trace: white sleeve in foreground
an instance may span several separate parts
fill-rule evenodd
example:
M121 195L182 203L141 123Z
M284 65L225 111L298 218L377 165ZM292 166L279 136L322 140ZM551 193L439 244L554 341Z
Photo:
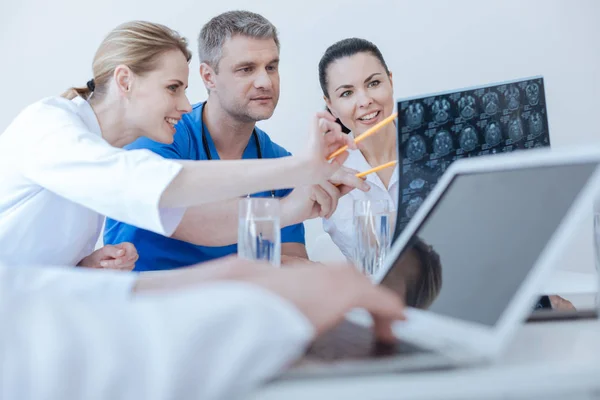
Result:
M299 357L315 332L311 324L292 306L273 294L251 285L239 283L217 283L203 286L194 291L171 296L147 296L128 301L92 301L42 297L18 298L0 295L0 399L146 399L151 400L174 399L232 399L251 390Z
M132 288L137 278L137 273L123 271L70 267L47 266L39 267L28 267L24 266L14 267L7 267L0 265L0 291L12 295L22 295L67 296L84 297L90 299L105 299L126 298L130 296Z

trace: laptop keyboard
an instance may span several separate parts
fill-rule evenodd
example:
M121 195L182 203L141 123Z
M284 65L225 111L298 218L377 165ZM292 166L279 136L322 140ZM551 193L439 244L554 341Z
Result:
M308 349L306 355L311 358L317 358L323 361L332 361L351 359L370 359L429 352L429 351L414 345L398 340L394 343L385 343L377 341L371 329L351 322L345 319L343 322L331 331L318 338Z

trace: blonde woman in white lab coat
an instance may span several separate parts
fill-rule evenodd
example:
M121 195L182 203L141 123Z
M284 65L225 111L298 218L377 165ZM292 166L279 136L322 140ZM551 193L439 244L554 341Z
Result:
M172 142L176 123L191 107L185 93L188 80L188 65L191 55L185 39L165 26L137 21L124 24L113 30L100 45L93 62L93 79L84 87L71 89L59 97L50 97L34 103L21 112L0 137L0 261L12 266L27 264L64 265L131 269L138 255L132 244L124 244L93 251L105 216L165 235L171 235L181 220L186 207L261 191L314 184L325 181L337 170L347 154L330 164L325 161L327 153L344 144L354 145L340 133L339 126L323 112L315 117L306 155L264 160L224 161L171 161L145 150L126 151L121 148L142 135L163 143Z

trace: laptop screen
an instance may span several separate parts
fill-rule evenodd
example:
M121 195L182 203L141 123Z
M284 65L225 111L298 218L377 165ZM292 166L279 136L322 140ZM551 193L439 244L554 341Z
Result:
M492 326L496 323L555 231L574 200L596 168L596 163L576 164L518 169L459 175L455 177L422 223L406 248L400 254L384 278L382 284L398 292L409 306L430 310L441 315Z

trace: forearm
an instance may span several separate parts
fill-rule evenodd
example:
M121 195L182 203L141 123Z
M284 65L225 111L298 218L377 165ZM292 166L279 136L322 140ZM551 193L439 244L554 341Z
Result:
M285 257L296 258L308 259L308 256L305 245L301 243L293 243L282 243L281 247L281 251L282 259Z
M199 285L209 282L225 280L239 280L256 271L256 263L248 260L241 260L236 257L231 256L203 263L198 266L193 266L171 270L161 271L151 271L140 273L131 291L137 294L152 292L171 292L186 289L193 288Z
M178 226L172 237L176 239L203 246L224 246L237 243L238 209L238 199L228 201L211 203L187 209L181 222Z
M238 199L228 201L211 203L187 209L182 220L178 226L172 237L176 239L203 246L224 246L237 243L237 233L239 218ZM302 222L295 216L291 210L289 213L285 206L285 198L281 200L281 210L280 227L284 228L288 226ZM292 255L297 256L298 251L306 253L304 245L300 243L289 243L292 245L299 245L303 250L294 249L294 246L288 251L296 252ZM286 244L282 244L282 255L283 249Z
M294 187L309 184L311 180L310 171L304 170L302 160L295 156L272 159L212 161L180 161L184 166L163 193L160 202L160 207L188 207L238 197L250 193Z

